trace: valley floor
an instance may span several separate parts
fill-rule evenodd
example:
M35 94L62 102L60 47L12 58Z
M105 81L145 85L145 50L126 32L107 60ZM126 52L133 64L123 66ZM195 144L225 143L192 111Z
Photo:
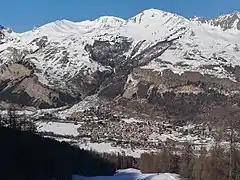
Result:
M104 152L117 154L118 153L139 158L143 152L154 152L158 151L165 146L166 142L170 142L175 144L176 151L186 142L191 143L197 152L203 146L209 149L214 143L214 132L208 124L190 124L184 123L175 125L170 122L153 120L142 119L137 117L133 117L118 115L110 111L103 111L91 106L82 111L73 113L74 115L66 117L61 115L66 111L50 109L32 112L28 111L24 112L19 111L18 113L33 119L39 133L44 136L53 138L59 141L65 141L78 146L81 148L89 150L93 150L104 153ZM7 111L1 111L0 114L7 117Z
M87 110L87 111L79 113L76 118L61 119L53 114L52 112L50 117L47 115L39 116L37 121L38 132L42 133L45 136L54 138L60 141L67 141L73 144L75 144L84 149L91 149L99 152L116 153L123 153L130 156L138 157L145 152L157 151L163 147L165 142L169 141L176 142L180 145L186 141L195 145L197 151L201 146L210 147L213 143L213 138L207 126L206 128L201 124L197 125L197 124L192 125L188 124L178 125L174 125L168 122L161 122L152 120L140 119L128 117L123 117L115 114L98 112L94 110Z

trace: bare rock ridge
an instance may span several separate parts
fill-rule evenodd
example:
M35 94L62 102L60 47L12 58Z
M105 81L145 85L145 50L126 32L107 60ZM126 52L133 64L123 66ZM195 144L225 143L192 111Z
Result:
M170 40L161 41L147 48L139 54L135 56L134 57L136 49L140 48L140 44L139 43L135 46L131 55L125 63L119 65L114 71L115 71L113 75L105 81L103 82L100 90L99 93L100 96L105 96L114 98L115 97L119 95L123 94L124 90L125 90L124 87L127 82L128 75L132 73L133 69L146 65L151 61L156 58L160 57L171 45L174 40L177 40L176 39Z
M239 80L240 76L240 38L240 17L239 12L221 16L215 19L207 20L200 18L194 18L190 20L178 15L150 8L127 20L115 17L105 16L92 21L73 22L66 20L57 21L45 25L28 32L16 33L1 27L0 60L0 103L16 103L22 106L32 106L38 108L54 108L74 104L91 95L96 94L101 98L117 100L117 106L135 108L137 103L139 108L148 114L152 114L152 109L159 107L158 112L165 112L167 106L169 111L178 105L174 102L186 101L186 106L191 106L192 101L198 101L197 110L202 112L203 103L209 102L217 104L216 95L223 96L222 101L237 102L240 88ZM175 113L176 117L181 114L170 111L167 115ZM181 116L187 115L185 111ZM206 102L200 99L205 98ZM189 107L189 111L194 110Z

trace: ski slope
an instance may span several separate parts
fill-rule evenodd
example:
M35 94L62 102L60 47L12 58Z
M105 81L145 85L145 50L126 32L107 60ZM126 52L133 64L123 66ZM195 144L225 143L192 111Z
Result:
M151 174L142 174L139 170L133 169L128 169L124 170L118 170L114 176L94 177L85 177L74 175L72 180L180 180L179 175L167 173Z

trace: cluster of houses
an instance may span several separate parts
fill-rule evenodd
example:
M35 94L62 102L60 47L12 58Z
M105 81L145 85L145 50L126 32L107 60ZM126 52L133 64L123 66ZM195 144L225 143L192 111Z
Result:
M67 123L73 124L73 127L77 127L78 135L67 135L57 134L57 132L40 132L44 135L51 136L54 138L60 138L69 139L69 141L84 143L88 142L97 143L110 143L114 146L131 149L150 150L159 150L168 142L174 143L178 145L185 142L189 142L199 146L212 144L214 132L208 125L198 124L190 125L179 123L178 125L174 125L170 122L166 122L146 119L140 119L128 117L120 114L113 114L111 110L98 107L94 107L81 112L75 113L66 119L61 119L54 113L45 113L39 116L29 118L35 123L40 121L45 122L55 122L62 123L62 126ZM2 120L6 119L2 115ZM60 127L63 129L66 127Z
M54 132L45 132L45 135L51 136L54 138L59 137L79 142L106 143L110 143L114 146L119 146L123 148L139 149L144 150L156 150L160 149L168 142L176 143L177 144L186 142L190 142L196 145L206 145L211 144L213 137L213 132L209 126L201 124L197 125L188 125L184 124L174 125L169 122L158 121L143 119L139 120L139 119L129 117L122 115L113 114L111 110L105 109L99 107L95 107L86 110L82 112L75 113L70 117L66 119L60 119L53 113L47 113L34 119L35 122L41 121L50 122L61 122L64 127L64 123L71 123L76 125L77 129L78 135L70 136L59 135Z
M141 149L145 150L154 149L159 149L164 145L166 141L186 142L186 141L198 144L206 144L211 141L211 137L210 132L208 128L202 125L196 125L192 126L188 125L178 126L174 126L169 123L165 122L161 122L148 120L137 120L133 118L126 117L119 115L113 115L110 111L106 110L97 107L95 108L91 108L82 112L77 113L67 119L76 123L81 123L81 126L78 128L79 138L88 138L92 142L110 142L116 146L120 146L124 148Z

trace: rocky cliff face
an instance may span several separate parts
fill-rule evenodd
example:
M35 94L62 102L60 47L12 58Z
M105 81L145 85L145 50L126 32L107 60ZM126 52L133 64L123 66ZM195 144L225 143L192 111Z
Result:
M1 66L1 75L0 77L1 81L0 85L1 89L0 94L0 101L6 101L22 105L29 106L33 106L43 108L47 108L61 106L68 104L66 103L71 103L72 99L66 95L43 84L39 82L38 77L34 73L34 67L33 67L25 61L18 61L10 63Z
M184 117L198 117L206 112L210 108L209 104L218 106L225 102L238 103L240 68L239 64L240 50L240 40L236 38L240 33L237 21L239 17L237 13L227 16L221 16L215 21L208 21L197 18L189 20L177 15L157 10L151 9L143 12L134 17L127 20L113 17L102 17L93 21L85 21L77 23L65 20L59 21L45 25L29 32L23 33L5 32L4 39L0 45L0 102L16 103L26 106L32 106L40 108L54 108L76 103L91 95L95 94L99 97L115 103L117 109L119 108L143 112L149 116L155 116L179 118Z
M135 68L131 74L129 75L125 85L124 92L119 100L118 98L117 107L124 111L124 110L129 109L126 113L131 114L134 112L139 115L141 114L150 118L158 119L188 120L201 122L210 117L211 115L211 109L218 106L223 107L230 104L233 105L239 104L240 100L239 91L240 86L239 82L234 82L228 79L221 79L208 75L203 75L198 72L185 72L181 75L175 74L170 70L165 70L161 73L152 71L147 69Z

